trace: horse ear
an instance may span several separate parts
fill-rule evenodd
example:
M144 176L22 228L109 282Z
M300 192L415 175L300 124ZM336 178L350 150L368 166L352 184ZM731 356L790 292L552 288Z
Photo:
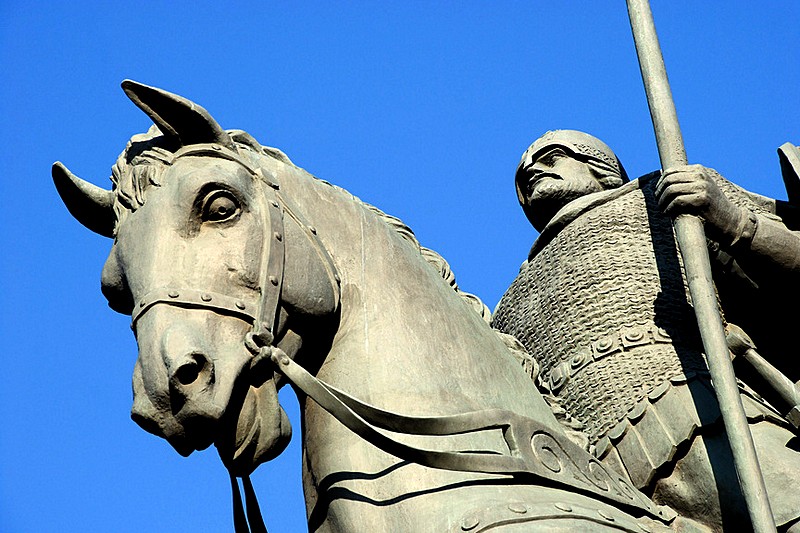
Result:
M71 173L61 162L55 162L52 168L52 175L56 189L68 210L79 222L92 231L106 237L113 238L116 216L113 208L114 198L114 193L85 181Z
M124 91L134 104L146 113L166 136L175 138L181 146L204 143L216 143L234 149L234 144L230 137L205 109L185 98L158 88L147 86L131 80L124 80L121 85Z

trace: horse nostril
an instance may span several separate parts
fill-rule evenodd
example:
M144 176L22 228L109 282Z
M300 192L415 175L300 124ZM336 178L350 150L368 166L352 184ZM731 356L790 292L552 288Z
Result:
M208 360L201 354L191 354L187 361L183 362L174 372L173 377L180 385L185 386L191 385L197 381L207 368L209 364Z

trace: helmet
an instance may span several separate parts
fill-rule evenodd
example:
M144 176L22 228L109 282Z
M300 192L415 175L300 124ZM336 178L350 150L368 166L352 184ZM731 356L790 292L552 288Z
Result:
M525 189L523 180L527 178L526 170L535 163L540 155L555 146L562 148L577 159L585 161L594 161L604 168L614 173L620 177L622 183L629 181L626 172L615 154L605 143L593 136L586 133L574 130L556 130L547 132L531 144L523 155L516 172L515 179L518 198L521 204L525 206L525 197L523 193ZM604 182L604 187L608 188L608 184Z

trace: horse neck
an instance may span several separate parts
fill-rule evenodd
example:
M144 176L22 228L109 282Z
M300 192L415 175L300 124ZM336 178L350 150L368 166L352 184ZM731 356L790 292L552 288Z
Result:
M405 238L382 217L342 190L317 181L306 184L303 197L316 203L304 211L333 259L341 279L341 314L339 327L329 353L317 372L320 378L376 406L412 415L442 415L498 407L540 419L555 420L533 385L493 330L461 298L420 254L418 245Z
M290 192L322 243L330 255L341 279L341 301L338 328L326 353L317 354L320 360L311 365L320 379L379 408L406 415L439 416L500 407L541 421L558 434L561 428L535 387L497 336L422 257L417 245L405 239L378 215L345 192L304 176ZM304 487L311 531L374 531L405 530L429 530L445 508L447 516L457 517L484 498L470 491L477 500L453 500L451 488L480 491L479 482L491 476L428 468L402 461L366 442L317 405L301 396L303 408ZM399 440L418 448L448 450L492 450L500 452L505 448L498 430L431 440L427 437L399 436ZM496 497L513 489L492 486L490 490Z

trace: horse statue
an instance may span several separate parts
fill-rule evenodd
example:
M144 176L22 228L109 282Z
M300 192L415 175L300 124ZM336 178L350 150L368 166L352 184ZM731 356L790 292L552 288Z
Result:
M155 123L148 133L134 136L113 167L111 192L79 179L58 162L53 165L54 182L69 211L87 228L115 240L102 273L102 289L112 309L130 315L139 353L133 376L134 399L131 416L144 429L167 440L182 456L214 444L233 481L235 531L265 531L248 477L262 463L280 454L291 436L289 422L278 402L277 389L288 383L296 389L302 410L303 478L310 531L642 531L705 530L644 496L623 476L606 467L571 438L504 339L475 311L487 310L475 297L459 292L443 258L418 244L411 231L397 220L296 166L279 150L262 146L244 131L222 129L206 110L181 96L127 80L123 90ZM235 478L243 478L246 512Z

